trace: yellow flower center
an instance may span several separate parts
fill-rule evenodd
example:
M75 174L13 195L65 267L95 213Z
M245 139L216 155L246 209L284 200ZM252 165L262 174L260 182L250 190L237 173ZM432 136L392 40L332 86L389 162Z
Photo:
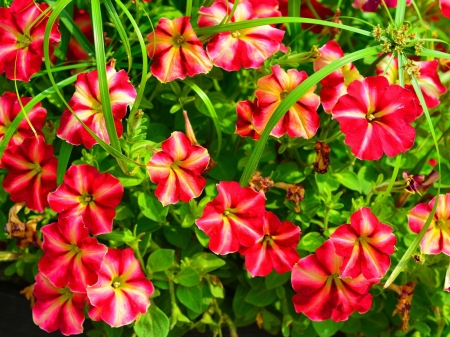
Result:
M366 119L370 122L373 122L371 121L375 120L376 117L371 113L369 113L366 115Z
M226 210L223 212L223 216L228 216L230 213L230 211Z
M18 40L18 48L27 48L31 43L32 42L31 38L25 35L22 35Z
M281 100L285 99L289 94L289 91L287 90L283 90L280 94L280 96Z
M89 195L84 195L80 196L79 201L80 199L80 202L86 205L88 204L94 200L94 197L93 196L88 194Z
M233 31L231 34L232 37L235 38L239 38L241 35L242 34L238 31Z
M435 223L435 227L438 229L442 229L450 227L450 220L440 219L438 219Z
M116 289L120 287L120 282L116 281L114 281L111 286Z
M183 44L186 40L184 36L181 35L176 38L175 37L175 42L178 46L179 45Z

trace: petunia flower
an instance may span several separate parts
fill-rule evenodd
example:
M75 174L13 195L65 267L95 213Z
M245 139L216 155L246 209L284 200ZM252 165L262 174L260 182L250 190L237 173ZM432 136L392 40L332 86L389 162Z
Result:
M367 280L361 275L355 278L343 278L340 271L343 264L343 258L336 254L336 249L331 241L327 240L316 250L316 254L313 254L301 259L298 263L294 265L292 272L292 284L293 288L296 293L292 298L296 312L305 314L311 321L323 321L331 318L335 322L347 320L352 313L357 311L361 314L366 313L370 308L372 304L372 297L369 291L370 287L377 282L374 280Z
M260 135L255 129L253 117L255 111L258 109L257 104L257 99L253 102L247 100L236 103L236 111L237 115L236 128L235 134L239 134L242 137L250 137L255 140L258 140L260 137Z
M366 78L362 81L354 81L347 88L348 93L340 98L332 110L332 117L339 122L341 130L346 136L345 143L350 146L352 153L358 158L364 160L377 160L381 158L384 152L389 158L408 150L413 146L416 133L414 128L410 125L421 112L421 108L414 93L397 85L390 85L387 78L380 76Z
M54 150L52 145L47 145L44 138L40 135L37 137L30 137L25 139L21 145L16 150L8 149L5 151L1 159L4 166L9 171L5 177L3 183L3 187L10 195L10 199L17 203L25 202L26 206L30 209L42 212L48 204L47 199L48 194L56 188L56 171L58 159L54 157Z
M4 92L0 99L0 141L3 139L9 127L17 115L21 114L21 107L18 99L16 93L10 92ZM25 118L20 123L16 131L13 135L8 144L8 148L14 150L22 144L25 138L34 136L29 124ZM47 113L45 109L38 102L27 114L28 118L36 131L40 133L45 124ZM33 98L29 97L19 98L23 107Z
M44 256L40 259L38 266L41 273L49 279L54 286L61 288L67 286L71 291L75 292L86 293L86 286L95 284L98 280L97 273L100 269L107 251L107 247L98 243L97 238L90 238L88 234L88 230L85 226L81 217L68 217L64 218L60 217L57 223L53 223L42 227L41 231L43 234L43 243L42 248L44 252Z
M36 303L32 307L33 322L47 332L51 333L59 329L66 336L75 334L79 334L83 332L83 323L85 318L83 310L85 304L86 294L82 293L74 293L68 287L60 288L53 286L49 280L41 273L36 274L36 282L34 286L33 293L36 299Z
M252 6L257 18L258 18L281 17L281 12L277 9L279 9L279 5L278 0L241 0L240 3L248 1Z
M236 71L242 68L259 68L263 63L266 60L275 53L280 50L282 40L284 36L284 31L267 25L238 30L230 32L224 32L216 34L209 42L206 49L209 56L212 60L213 64L228 71ZM213 5L207 8L202 6L200 9L198 23L199 27L205 27L217 25L228 15L231 14L233 3L221 0L216 0ZM237 5L234 13L229 22L235 22L248 21L258 17L250 2L242 2Z
M425 254L438 254L442 252L447 255L450 255L450 193L443 195L438 195L437 200L438 204L436 212L420 244L422 252ZM419 233L423 227L436 201L436 196L428 204L424 203L421 203L415 206L408 214L408 220L409 228L415 233Z
M150 305L149 297L153 294L154 288L152 284L145 276L142 271L138 261L135 257L132 248L127 248L122 250L109 248L104 263L98 274L98 282L93 286L87 287L87 295L94 308L90 310L95 318L100 316L102 320L112 327L119 327L129 324L135 320L139 314L144 314Z
M416 77L416 79L420 87L425 100L426 104L429 109L433 108L439 105L440 103L439 97L447 92L446 87L442 84L437 71L439 66L439 60L435 60L433 61L418 61L413 63L418 67L419 73ZM391 55L388 55L376 65L376 71L377 75L383 75L388 79L390 84L398 84L398 59L396 58L391 59ZM411 80L411 78L405 70L405 88L415 93Z
M353 8L354 7L363 11L364 12L374 12L378 10L379 6L383 7L382 0L354 0L353 4ZM384 0L388 8L393 8L397 7L397 0ZM406 4L409 5L411 2L411 0L406 0Z
M107 131L100 94L97 69L88 73L82 73L78 75L75 85L75 92L69 103L69 105L77 116L101 139L109 144L110 140ZM123 70L116 72L113 67L107 65L107 79L109 90L113 116L118 137L122 136L123 130L121 119L125 117L127 110L127 106L133 103L136 97L136 90L130 82L127 73ZM71 144L76 145L82 144L87 148L92 148L97 142L85 129L68 108L62 114L60 125L57 131L57 136Z
M261 230L262 222L265 212L265 196L248 187L241 188L238 182L221 182L216 185L219 192L218 196L206 205L202 215L196 222L197 226L206 233L206 235L210 236L209 247L214 253L223 255L230 253L237 252L240 246L249 247L255 244L264 235Z
M396 238L393 233L393 228L378 221L377 217L371 213L369 208L363 207L354 212L350 219L350 224L346 224L338 227L330 237L336 249L336 253L343 258L343 264L341 268L341 277L348 277L355 278L362 274L367 279L381 279L389 268L390 264L390 257L394 252L394 246L396 242Z
M208 73L212 68L212 64L205 52L202 44L195 33L190 22L190 17L182 17L172 20L161 18L154 32L150 33L147 38L149 42L147 45L147 50L149 57L153 59L151 70L152 74L156 77L163 83L169 82L178 79L183 79L187 76L191 77L203 73Z
M259 109L254 112L254 122L256 131L261 134L276 109L287 95L305 80L309 76L303 71L300 72L292 68L286 72L278 65L272 66L272 74L260 78L257 83L258 88L255 93L258 100ZM271 132L271 136L280 137L287 133L291 137L300 137L308 139L314 136L320 124L320 119L317 110L320 104L320 97L314 93L316 86L314 85L296 102L280 120L276 125Z
M43 60L44 53L43 48L45 27L47 25L49 13L43 16L37 21L38 17L49 7L46 3L39 4L31 0L14 0L9 8L0 7L0 74L5 72L8 79L28 82L31 76L40 70ZM50 46L55 45L60 39L60 35L56 23L50 32L49 41Z
M92 22L89 12L85 10L80 9L75 6L73 13L73 20L83 34L85 35L89 42L94 43L93 31ZM68 48L67 53L67 60L71 61L84 60L90 57L84 49L74 37L71 37Z
M123 187L118 179L108 173L101 173L94 167L84 164L80 165L72 165L65 174L63 183L52 193L48 197L49 204L53 211L60 213L60 217L77 216L82 218L85 225L91 234L97 235L111 232L114 217L116 213L114 209L119 205L123 195Z
M439 0L440 10L441 8L442 13L446 18L450 18L450 0Z
M173 132L171 136L162 143L162 151L153 155L151 159L147 164L147 168L151 181L157 185L155 194L160 202L165 206L176 203L180 200L186 202L199 196L202 192L206 184L206 180L202 175L209 163L210 157L206 149L197 145L193 145L186 135L181 132Z
M296 250L298 244L300 239L300 228L288 221L280 222L279 218L274 214L270 212L266 212L263 220L262 229L263 236L252 246L248 247L242 247L239 251L245 258L245 267L252 276L266 276L274 269L280 274L291 271L294 264L298 261L300 257Z
M362 80L363 78L353 63L349 63L336 70L319 82L323 85L320 92L320 98L325 112L330 113L332 109L340 97L346 94L348 85L355 80ZM329 41L319 49L319 57L314 62L314 71L316 72L331 63L344 57L344 53L339 44L335 41Z

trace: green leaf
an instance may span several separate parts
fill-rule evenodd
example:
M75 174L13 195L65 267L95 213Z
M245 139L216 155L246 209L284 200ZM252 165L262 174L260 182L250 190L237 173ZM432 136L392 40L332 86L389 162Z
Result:
M191 241L192 231L193 230L189 229L178 227L164 227L164 235L169 242L174 245L182 249L186 249Z
M266 288L265 283L261 283L258 287L250 289L249 293L247 294L245 298L245 302L252 304L259 307L264 307L269 305L275 301L277 297L275 289L270 289L270 290Z
M313 327L320 337L330 337L332 336L343 326L344 322L335 322L330 319L325 321L319 322L312 322Z
M305 250L309 252L315 252L318 247L322 245L325 241L325 239L320 233L316 232L312 232L308 233L302 237L298 246L299 249Z
M197 285L200 281L200 274L194 269L188 266L182 266L180 271L176 276L176 280L177 280L179 284L189 287Z
M132 242L136 240L136 238L133 234L129 229L124 229L123 231L119 230L115 230L110 233L106 234L102 234L98 236L101 239L106 240L110 240L119 242L123 242L127 243Z
M160 223L165 221L166 217L168 213L168 207L163 207L161 203L159 202L154 194L149 194L141 193L138 198L138 204L144 216L152 220Z
M68 143L64 140L61 144L60 152L58 157L57 174L57 185L59 186L63 181L71 154L73 147L73 145Z
M203 253L198 253L193 256L190 260L190 266L197 271L200 275L204 275L225 265L227 263L215 255L210 253L202 252Z
M150 269L153 272L157 272L166 270L170 268L174 262L175 252L174 250L168 249L158 249L151 254L148 259L147 265Z
M362 187L358 177L354 172L348 171L344 171L339 173L335 173L334 175L339 182L339 183L348 188L355 191L362 193Z
M155 304L151 304L146 314L142 315L139 320L134 326L134 330L138 337L166 337L169 332L169 320L165 313L160 310Z
M267 289L273 289L279 286L284 284L289 280L291 275L289 272L281 274L279 274L274 271L273 271L266 277L265 278L265 284Z
M254 306L250 304L245 302L244 300L248 293L248 290L241 284L239 284L236 289L235 295L233 299L233 309L236 316L239 317L245 316L246 314L254 308Z
M186 287L182 285L179 285L176 290L176 294L181 303L187 307L195 312L200 313L202 312L202 291L199 285L190 287Z

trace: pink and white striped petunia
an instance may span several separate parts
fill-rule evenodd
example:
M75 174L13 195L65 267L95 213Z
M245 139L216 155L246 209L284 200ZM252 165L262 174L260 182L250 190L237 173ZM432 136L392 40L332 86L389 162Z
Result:
M43 48L45 27L46 27L50 13L41 16L42 12L46 10L49 6L45 3L39 4L31 0L14 0L9 8L0 7L0 74L5 72L8 79L28 82L31 76L40 70L43 60L44 53ZM49 42L51 49L60 39L60 35L56 23L52 28L49 38Z
M439 195L436 200L435 196L428 204L424 203L421 203L415 206L408 214L408 223L411 230L418 234L423 227L437 199L438 204L436 212L420 244L422 252L425 254L438 254L442 252L447 255L450 255L450 193L443 195Z
M254 121L256 131L261 134L265 128L270 118L286 96L308 77L307 72L291 69L286 72L278 65L272 66L272 74L260 78L257 83L258 88L255 93L258 100L259 109L254 112ZM271 136L280 137L287 133L291 137L300 137L308 139L314 136L320 124L320 119L317 110L320 104L320 97L314 93L316 86L314 85L296 102L280 120L276 125L271 132Z
M107 247L98 243L97 238L90 238L88 234L88 230L85 226L81 217L70 217L62 218L60 217L57 223L53 223L42 227L43 239L43 243L42 247L44 255L39 262L38 266L41 273L49 279L54 286L61 288L67 286L72 292L86 293L86 286L95 284L98 280L97 273L100 269L107 251Z
M354 7L363 11L364 12L374 12L378 10L379 6L383 7L382 0L354 0L353 4L353 8ZM393 8L397 7L397 0L384 0L384 1L389 8ZM411 1L412 0L406 0L406 5L410 5Z
M245 258L245 267L252 276L266 276L274 269L280 274L291 271L293 266L300 258L296 248L300 240L300 228L288 221L280 222L279 218L274 214L270 212L266 212L263 222L262 235L261 239L252 246L248 247L242 247L239 251Z
M426 104L429 109L433 108L439 105L440 103L439 97L447 92L446 87L442 84L437 71L439 66L439 60L435 60L433 61L418 61L413 63L419 68L419 74L415 77L421 89ZM376 65L376 72L379 76L383 74L388 79L390 84L398 84L398 58L391 59L391 55L388 55ZM404 72L405 78L405 88L414 93L415 92L411 81L411 75L410 77L406 71Z
M336 253L343 258L343 264L341 268L341 277L348 277L355 278L362 274L367 279L381 279L389 268L390 264L390 257L394 252L394 246L396 242L396 238L393 233L393 228L378 221L377 217L371 213L369 208L363 207L354 212L350 219L350 224L346 224L339 227L330 237L336 249Z
M77 116L82 121L101 139L109 144L110 140L107 132L100 93L97 69L88 73L82 73L78 75L75 85L75 92L69 103L69 105ZM123 70L116 72L113 67L107 65L107 79L113 116L118 137L122 136L123 130L121 119L125 117L127 110L127 106L133 103L136 97L136 90L130 82L127 73ZM68 108L62 114L60 125L57 131L57 136L71 144L76 145L82 144L87 148L92 148L97 142L85 129Z
M25 139L19 148L14 150L10 149L6 150L1 158L3 166L9 171L5 177L3 183L3 187L10 195L11 200L17 203L24 202L29 209L43 212L45 208L48 204L47 199L48 194L56 188L56 170L58 161L54 154L54 150L52 145L47 145L44 138L40 135L37 137L30 137Z
M47 332L51 333L59 329L66 336L75 334L79 334L83 332L83 323L85 318L83 310L86 298L86 294L82 293L73 293L68 287L60 288L55 287L51 283L41 272L36 275L36 283L34 284L33 293L36 299L36 303L32 307L33 322Z
M237 115L236 128L235 134L239 134L242 137L250 137L255 140L258 140L260 137L260 135L255 129L253 117L255 110L259 109L257 105L257 99L253 102L247 100L236 103L236 111Z
M336 70L319 82L323 85L320 92L321 101L325 112L330 113L332 109L340 97L347 94L347 86L355 80L362 80L363 78L353 63L349 63ZM341 47L336 41L333 40L328 42L319 49L319 57L314 62L314 71L316 72L323 68L329 64L344 57L344 53Z
M450 18L450 0L439 0L440 10L441 8L442 13L445 17Z
M381 76L367 77L362 81L357 80L351 83L347 89L348 94L341 97L332 110L332 117L339 122L341 130L345 135L345 143L350 146L352 153L358 158L364 160L377 160L381 158L384 152L390 158L408 150L413 146L416 133L414 128L410 125L421 112L421 108L414 93L397 85L390 85L387 79Z
M281 17L281 12L277 9L279 9L279 5L278 0L242 0L239 2L244 2L248 1L252 6L257 18L258 18Z
M267 25L238 30L230 32L222 32L217 34L211 39L206 48L209 56L212 60L213 64L228 71L236 71L242 68L259 68L263 63L266 60L275 53L280 50L282 40L284 36L284 31ZM233 3L222 0L216 0L212 6L200 8L198 23L199 27L205 27L217 25L232 11ZM242 2L237 5L234 13L229 22L237 22L251 20L258 17L250 2Z
M343 264L343 258L336 254L336 249L331 241L327 240L316 250L316 254L313 254L301 259L298 263L294 265L292 272L292 284L293 288L296 293L292 298L296 312L305 314L311 321L323 321L331 318L334 322L341 321L345 321L353 312L357 311L361 314L366 313L370 308L372 304L372 297L369 290L378 280L367 280L361 275L355 278L343 278L340 271Z
M203 73L208 73L212 68L212 64L205 52L202 44L195 33L188 17L181 17L171 20L161 17L154 32L150 33L147 38L149 42L147 45L147 50L149 57L153 59L151 70L152 74L156 77L163 83L169 82L178 79L183 79L187 76L191 77Z
M85 225L91 234L97 235L111 232L112 228L113 220L116 214L115 209L119 204L122 198L124 192L123 187L118 179L108 173L101 173L94 167L84 164L80 165L72 165L65 174L63 183L52 193L47 197L51 208L53 211L60 213L60 217L77 216L82 218Z
M147 164L147 168L151 181L157 185L155 194L160 202L165 206L176 203L180 200L186 202L199 196L202 192L206 184L206 180L202 175L209 163L210 159L207 149L197 145L193 145L187 136L181 132L173 132L171 136L162 143L162 151L155 154Z
M219 192L218 196L206 205L203 214L196 222L197 226L206 233L206 235L210 236L209 247L214 253L222 255L239 251L240 246L251 247L264 236L262 229L262 222L265 212L265 197L263 193L259 193L251 188L247 187L242 188L237 182L221 182L216 185Z
M145 276L142 271L138 261L135 257L132 248L127 248L123 250L109 248L105 258L104 264L98 274L99 278L96 284L87 288L87 295L91 304L94 307L89 310L91 318L96 319L100 318L112 327L119 327L129 324L135 320L139 314L144 314L150 305L149 297L153 294L154 288L152 284Z

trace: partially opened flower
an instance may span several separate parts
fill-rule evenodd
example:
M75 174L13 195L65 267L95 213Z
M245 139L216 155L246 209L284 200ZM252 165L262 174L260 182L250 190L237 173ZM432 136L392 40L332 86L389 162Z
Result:
M331 241L328 240L316 250L316 254L313 254L301 259L298 263L294 265L292 272L292 285L294 290L297 294L292 298L296 312L305 314L311 321L323 321L331 318L334 322L341 321L345 321L353 312L357 311L361 314L366 313L370 308L372 304L372 297L369 291L370 287L378 281L374 280L367 280L361 275L354 278L343 278L340 271L343 264L343 258L336 254L336 249Z
M209 163L210 157L206 149L197 145L193 145L186 135L181 132L173 132L171 136L162 143L162 151L153 155L151 159L147 164L147 168L151 181L157 184L155 194L160 202L165 206L176 203L180 200L186 202L199 196L202 192L206 184L206 180L202 175Z
M43 60L44 53L43 48L45 27L47 25L49 13L38 18L49 6L45 3L39 4L31 0L14 0L9 8L0 7L0 74L6 72L6 77L11 80L29 81L31 76L40 70ZM50 48L60 40L60 35L56 23L50 31L49 40Z
M86 73L82 73L78 75L75 85L75 92L69 103L69 105L77 116L82 121L101 139L109 144L110 140L106 127L101 98L97 70ZM114 122L118 137L122 136L123 130L121 119L125 117L127 110L127 106L133 103L136 97L136 90L130 82L127 73L123 70L116 72L113 67L107 65L107 79ZM57 136L71 144L76 145L82 144L87 148L92 148L97 142L84 128L77 118L73 115L68 108L62 114L60 125L57 131Z
M260 78L257 83L258 88L255 93L258 100L259 109L254 112L254 122L256 131L261 134L265 128L270 118L286 96L308 77L307 72L291 69L286 72L278 65L272 66L272 74ZM320 119L317 110L320 104L320 97L314 93L316 86L314 85L301 97L297 101L279 121L271 132L271 136L280 137L287 133L291 137L300 137L308 139L314 136L320 124Z
M420 244L422 252L425 254L438 254L442 252L450 256L450 194L440 195L436 198L435 196L428 204L425 203L421 203L415 206L408 214L408 223L411 230L416 233L420 232L430 214L435 202L438 202L437 210Z
M54 154L54 150L52 145L47 145L44 138L42 136L26 138L17 150L7 149L1 158L3 166L9 171L3 181L3 187L10 195L11 200L18 203L24 202L29 209L43 212L45 208L48 204L47 199L48 194L56 188L56 170L58 161Z
M256 99L254 102L248 100L237 102L236 107L237 118L236 125L236 129L235 133L240 135L242 137L250 137L253 139L258 140L260 137L260 135L255 129L253 117L254 113L258 108Z
M215 254L225 254L237 252L240 246L249 247L253 245L264 236L262 229L262 222L265 212L265 196L248 187L243 188L236 182L221 182L216 185L219 192L218 196L206 205L203 214L196 222L197 226L207 234L210 238L209 247Z
M362 273L366 279L381 279L389 268L390 264L390 257L394 252L394 246L396 242L396 238L393 233L393 228L378 221L377 217L371 213L369 208L363 207L354 212L350 219L350 224L346 224L339 227L330 237L336 249L336 253L343 258L343 264L341 268L341 277L347 277L356 278Z
M364 160L376 160L381 158L384 152L389 158L408 150L413 146L416 133L414 128L410 125L421 112L421 108L414 93L397 85L390 85L387 78L380 76L366 78L362 81L354 81L347 88L348 93L340 98L332 110L332 117L339 122L341 130L345 135L345 143L350 146L352 153L358 158Z
M300 239L300 228L288 221L280 222L279 218L274 214L270 212L266 212L262 226L262 232L263 236L252 246L248 247L242 247L239 251L245 258L245 267L252 276L266 276L274 269L280 274L291 271L294 264L298 261L300 257L296 250L298 244Z
M135 320L139 314L144 314L150 305L149 297L153 294L154 288L152 284L144 275L132 249L128 248L122 250L109 248L105 257L105 261L101 269L98 274L98 282L93 286L87 287L87 295L94 308L89 311L93 313L94 318L100 316L100 318L112 327L118 327L129 324Z
M123 187L118 179L108 173L101 173L94 167L84 164L80 165L72 165L67 171L64 177L64 181L54 192L49 195L48 199L51 209L56 212L60 213L60 217L77 216L82 218L85 225L91 234L97 235L111 232L113 220L116 214L115 209L119 204L123 195Z
M97 273L100 269L107 251L107 247L98 243L97 238L90 238L88 234L88 230L85 226L81 217L70 217L64 218L60 217L57 222L45 226L40 230L43 234L43 243L42 248L44 252L44 256L40 259L38 266L41 273L45 275L51 282L55 286L60 288L68 286L71 291L75 292L86 293L86 286L95 284L98 280Z
M195 33L189 21L190 17L181 17L172 20L161 18L154 32L150 33L147 38L149 42L147 45L147 50L149 57L153 59L151 70L152 74L164 83L172 81L176 79L183 79L187 76L191 77L203 73L208 73L212 68L211 62L205 52L202 44Z
M59 329L66 336L75 334L79 334L83 332L83 323L85 318L83 310L86 298L86 294L82 293L74 293L68 287L60 288L53 286L49 280L41 273L36 274L36 282L33 291L36 301L32 308L33 319L34 323L47 332L51 333Z
M441 8L442 13L445 17L450 18L450 0L439 0L440 10Z
M266 25L227 32L222 32L215 35L210 41L207 46L207 52L215 65L229 71L236 71L242 68L259 68L263 63L267 59L275 53L280 50L282 40L284 36L285 31ZM233 4L222 0L216 0L211 7L201 7L198 23L199 27L205 27L217 25L232 11ZM250 2L242 2L237 5L234 13L229 22L238 22L250 20L257 18L257 15Z
M353 5L355 8L360 9L364 12L373 12L377 11L380 5L383 6L383 0L354 0ZM385 1L387 7L392 8L398 7L397 6L397 0L384 0L384 3ZM406 0L406 4L409 5L411 2L411 0Z
M320 98L325 112L330 113L332 109L340 97L346 94L348 85L355 80L362 80L363 77L352 63L349 63L336 70L319 82L323 85L320 92ZM344 57L344 53L338 42L331 40L319 49L319 57L314 62L314 71L316 72L331 63Z

